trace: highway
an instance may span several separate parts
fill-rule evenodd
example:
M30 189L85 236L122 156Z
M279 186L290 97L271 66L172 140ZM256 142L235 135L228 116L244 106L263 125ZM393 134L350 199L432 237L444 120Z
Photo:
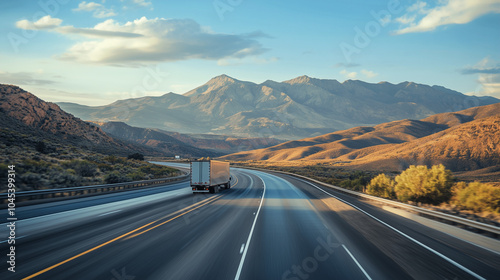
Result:
M233 188L214 194L192 194L187 181L152 188L21 207L16 210L20 219L16 225L16 272L8 272L7 254L11 245L7 245L8 228L2 223L0 245L2 256L0 279L278 279L300 280L307 279L500 279L500 255L383 210L356 199L290 176L252 170L232 168ZM0 218L7 220L4 208Z

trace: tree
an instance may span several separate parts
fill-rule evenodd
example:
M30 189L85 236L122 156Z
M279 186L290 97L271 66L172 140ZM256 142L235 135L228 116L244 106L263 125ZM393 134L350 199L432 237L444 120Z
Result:
M42 141L38 141L36 144L36 151L37 151L44 154L47 152L47 148L45 143Z
M430 170L424 165L416 166L412 165L395 178L396 184L394 189L398 199L404 202L411 201L435 204L446 201L451 197L451 189L453 182L451 171L447 170L442 164L433 166Z
M392 198L395 196L394 191L394 182L391 178L384 174L379 174L379 175L371 180L367 187L366 192L369 194L376 196L388 198Z
M500 213L500 188L491 185L478 182L474 182L467 184L464 182L459 182L452 188L453 196L451 200L451 203L460 207L466 209L472 210L476 212L488 211Z
M143 155L139 153L133 153L135 154L128 155L128 159L133 159L143 161L144 159L144 155Z

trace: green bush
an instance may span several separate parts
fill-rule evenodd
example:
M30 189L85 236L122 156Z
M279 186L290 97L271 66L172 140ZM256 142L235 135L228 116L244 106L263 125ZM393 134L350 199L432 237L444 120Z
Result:
M134 172L127 174L127 176L130 180L135 181L145 180L146 178L146 174L142 172L138 171L137 171L135 172Z
M395 178L396 183L395 188L395 192L398 199L404 202L411 201L433 204L437 204L448 200L451 196L451 189L453 182L451 171L445 169L444 165L436 165L429 169L425 166L412 166L411 166Z
M42 173L46 173L52 168L51 164L45 161L41 160L38 160L26 159L24 160L23 160L19 171L22 172Z
M127 159L128 158L129 159L133 159L137 160L144 161L144 155L143 155L139 153L136 153L128 155Z
M97 173L97 165L94 163L90 162L86 160L72 160L70 161L64 162L63 165L67 168L75 170L76 174L77 174L83 177L92 177L96 175Z
M393 198L395 197L394 188L394 182L391 178L384 174L381 174L371 180L366 189L367 193L375 196L387 198Z
M81 182L80 177L73 175L70 168L70 172L66 171L65 172L57 173L52 173L50 176L50 184L51 188L57 188L74 187L79 186Z
M500 213L500 188L487 184L478 182L474 182L467 184L464 182L460 182L455 184L452 191L453 195L451 203L461 208L475 211L476 212L488 211L493 212Z
M129 179L128 178L117 171L112 171L114 172L109 173L104 176L104 183L109 184L125 182L129 181Z
M113 156L115 155L112 155L104 157L104 160L110 163L111 164L119 164L117 163L124 164L126 161L126 159L121 157Z
M113 166L109 164L103 163L98 163L97 166L101 172L105 172L113 170Z
M32 190L42 189L47 186L49 185L49 183L47 179L41 174L31 173L32 172L28 172L17 176L17 180L16 181L17 185L23 185L28 187L28 189L34 189Z
M150 164L142 166L139 169L140 172L147 174L152 174L155 178L168 177L177 172L177 170L166 166L158 166Z

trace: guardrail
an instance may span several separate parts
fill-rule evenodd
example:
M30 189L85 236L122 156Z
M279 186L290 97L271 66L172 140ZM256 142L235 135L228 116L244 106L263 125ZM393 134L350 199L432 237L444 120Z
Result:
M131 182L85 186L65 188L49 189L40 190L22 191L15 193L15 199L16 203L24 201L45 199L50 198L60 198L83 195L92 195L126 190L129 189L138 188L155 185L186 179L190 176L186 174L180 176L165 178ZM8 205L8 197L7 193L0 193L0 201L3 206Z
M422 216L428 217L436 220L443 221L449 224L456 225L461 225L470 229L474 229L492 234L496 238L500 238L500 227L483 223L452 215L407 204L362 193L342 188L313 179L302 175L281 171L269 170L257 168L248 168L269 172L274 172L283 174L303 179L314 183L343 193L361 198L367 200L375 201L375 202L412 212Z

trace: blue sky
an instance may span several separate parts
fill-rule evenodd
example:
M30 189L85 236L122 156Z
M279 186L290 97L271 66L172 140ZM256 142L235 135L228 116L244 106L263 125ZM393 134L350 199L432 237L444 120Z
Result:
M409 81L432 85L441 85L467 94L500 96L500 0L483 0L398 1L394 0L281 1L239 0L169 1L137 0L75 1L70 0L12 1L1 0L0 32L4 35L0 41L0 83L16 84L47 101L67 101L90 105L102 105L121 99L174 92L182 94L221 74L226 74L235 78L258 83L268 80L283 81L302 75L337 80L357 79L369 82L387 81L394 83Z

